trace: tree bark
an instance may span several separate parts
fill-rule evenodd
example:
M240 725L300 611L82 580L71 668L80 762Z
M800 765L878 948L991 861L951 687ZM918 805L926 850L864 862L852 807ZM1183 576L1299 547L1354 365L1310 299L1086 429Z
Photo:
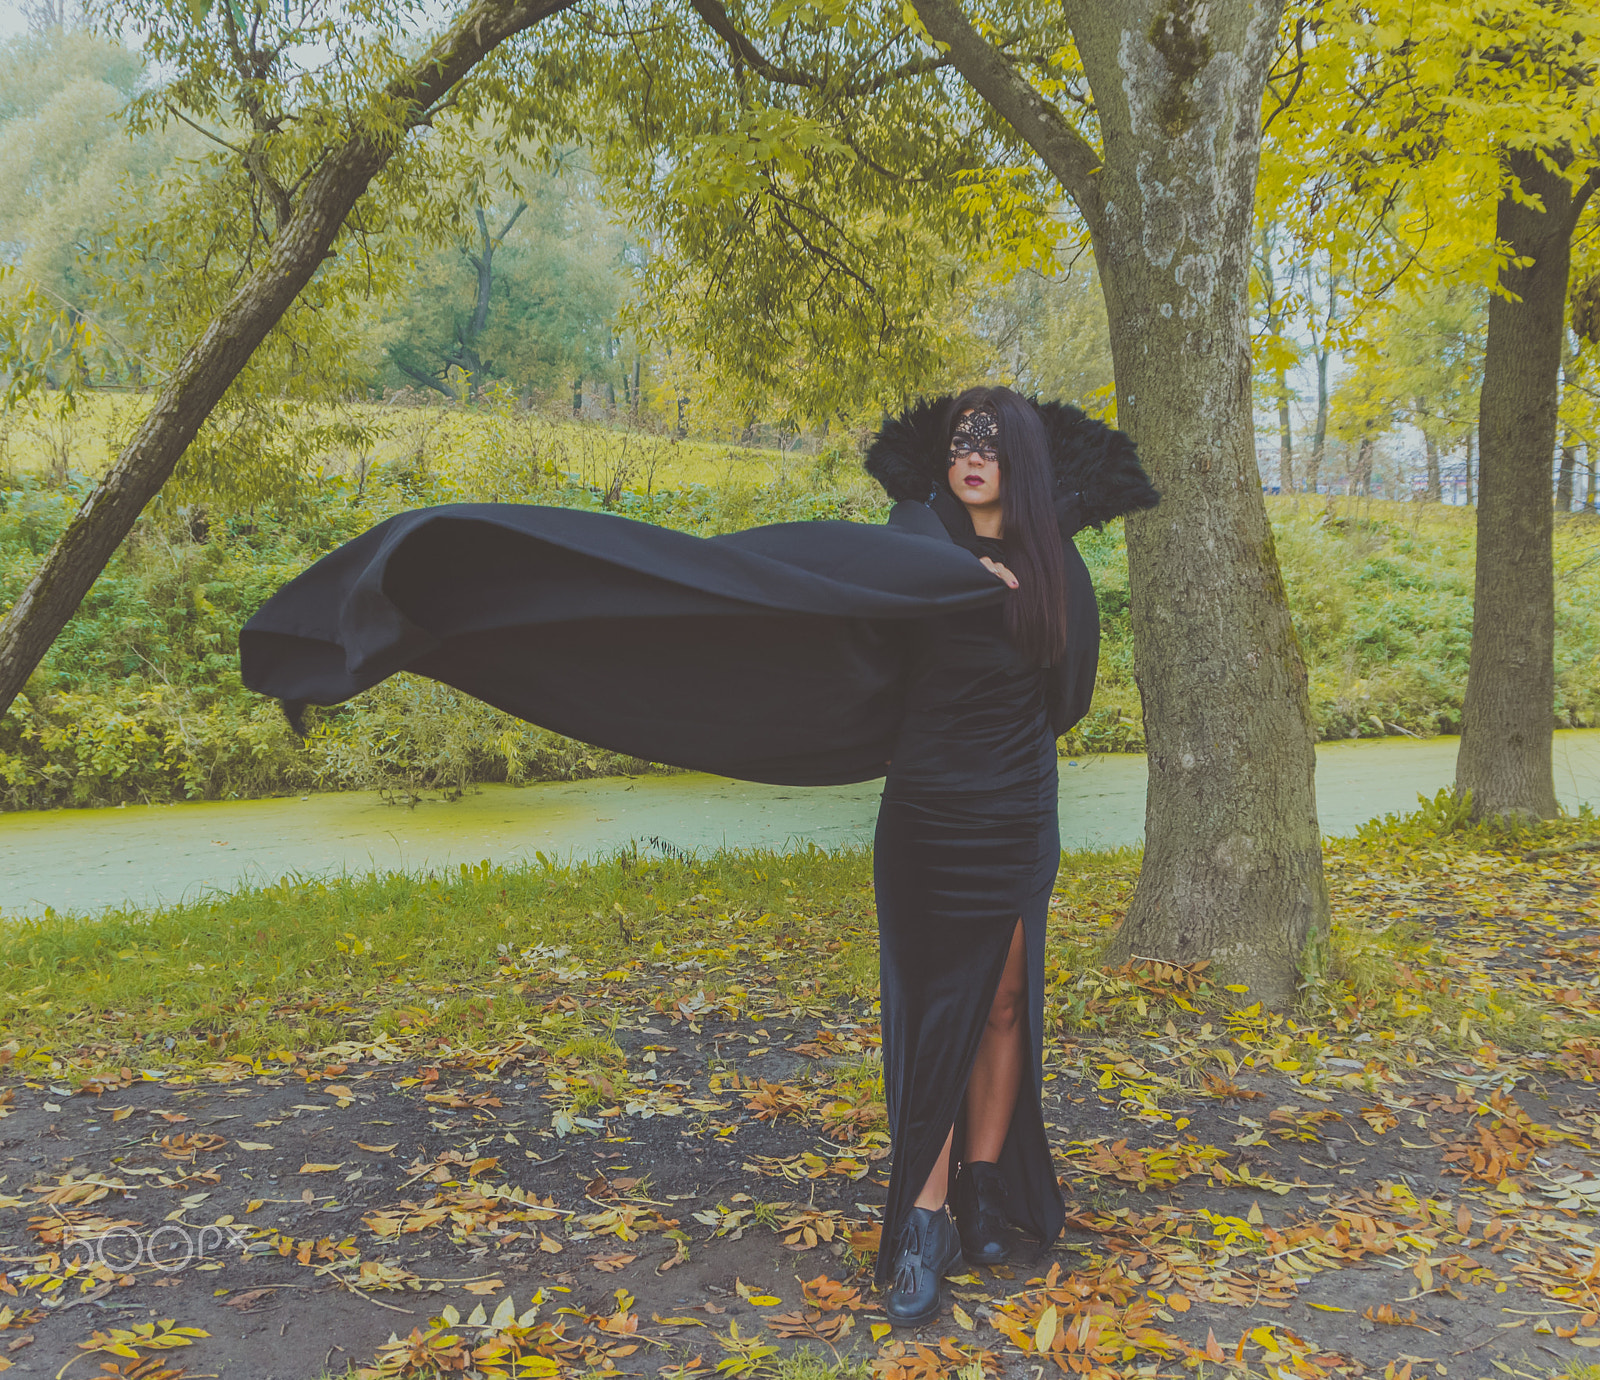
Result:
M1543 166L1532 151L1508 152L1508 172L1520 182L1523 201L1504 191L1497 207L1496 237L1518 261L1501 269L1501 292L1490 296L1479 418L1480 452L1474 620L1456 776L1456 790L1471 793L1474 817L1552 817L1558 812L1552 769L1554 682L1554 588L1550 462L1555 442L1571 237L1596 178L1576 191L1562 174ZM1525 203L1529 196L1538 198L1542 211Z
M1465 440L1465 458L1464 462L1465 480L1465 496L1467 506L1476 506L1475 471L1475 458L1476 430L1469 427Z
M1093 92L1105 149L1103 160L973 26L954 0L913 0L920 17L966 79L1027 141L1080 208L1090 228L1109 316L1121 425L1133 436L1163 498L1159 509L1127 519L1137 679L1144 705L1150 772L1143 868L1127 917L1112 944L1112 958L1209 959L1215 975L1271 1003L1293 997L1307 941L1327 933L1328 905L1315 807L1313 736L1306 679L1263 502L1254 444L1248 305L1260 106L1281 5L1274 0L1215 0L1209 4L1127 0L1116 6L1069 0L1065 9Z
M328 255L348 214L399 146L402 133L356 117L346 142L330 149L264 259L180 360L140 427L80 507L0 626L0 716L7 710L150 500L156 496L213 408ZM412 128L497 45L571 5L570 0L478 0L379 97L380 107L400 107L405 128Z
M1595 443L1591 440L1586 444L1587 478L1587 486L1584 510L1592 514L1600 512L1600 462L1597 458Z

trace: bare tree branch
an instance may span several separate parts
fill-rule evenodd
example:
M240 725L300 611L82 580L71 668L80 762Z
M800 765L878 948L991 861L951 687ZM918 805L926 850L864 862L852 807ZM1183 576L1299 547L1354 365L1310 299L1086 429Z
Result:
M1003 52L979 33L957 0L911 0L930 37L949 50L950 59L971 87L1000 115L1033 150L1077 205L1093 232L1098 229L1101 218L1100 192L1096 175L1102 161L1097 152L1052 102L1042 95Z
M169 114L181 121L209 140L242 157L246 154L247 150L226 140L206 129L181 111L167 102L164 107Z
M831 89L829 80L801 69L782 66L773 62L733 22L720 0L690 0L691 5L702 20L729 48L737 58L765 79L776 84L815 90ZM906 79L944 69L951 64L943 55L914 59L864 81L840 83L835 90L842 99L852 99L875 93Z

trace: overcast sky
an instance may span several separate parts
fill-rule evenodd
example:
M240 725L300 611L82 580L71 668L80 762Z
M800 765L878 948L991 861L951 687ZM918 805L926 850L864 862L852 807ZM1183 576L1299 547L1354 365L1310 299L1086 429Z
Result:
M26 31L26 25L21 12L21 7L17 0L0 0L0 39L10 38Z

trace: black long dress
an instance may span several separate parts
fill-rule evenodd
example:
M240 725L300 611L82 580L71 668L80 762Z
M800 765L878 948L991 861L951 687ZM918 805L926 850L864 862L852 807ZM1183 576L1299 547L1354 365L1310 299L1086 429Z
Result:
M888 773L874 865L881 932L886 1091L894 1144L885 1241L899 1224L957 1117L971 1066L1018 918L1026 935L1033 1088L1020 1094L1001 1162L1019 1224L1044 1241L1055 1238L1063 1217L1040 1112L1045 912L1058 861L1054 739L1087 712L1098 653L1098 614L1087 570L1069 538L1079 528L1157 501L1126 439L1070 408L1041 407L1052 441L1067 584L1068 650L1049 672L1022 665L1003 635L1004 586L975 558L984 549L959 501L926 477L944 472L947 420L936 401L885 426L867 464L897 501L887 528L839 522L783 524L705 539L609 515L517 505L458 505L403 514L346 543L277 592L240 633L243 682L297 712L304 704L336 705L402 669L447 683L540 726L647 759L759 781L806 785L862 781Z
M1058 1236L1065 1215L1042 1120L1043 962L1048 904L1060 860L1055 734L1049 714L1052 673L1022 660L1006 635L1002 607L987 607L929 618L920 624L902 725L886 782L875 835L874 876L879 928L885 1082L894 1153L877 1274L881 1283L893 1267L891 1244L954 1126L958 1132L951 1159L963 1159L963 1111L968 1080L1017 924L1022 923L1027 963L1026 1042L1032 1053L999 1161L1015 1222L1044 1243ZM1068 598L1080 652L1097 643L1098 623L1086 570L1065 538ZM959 548L1006 563L1004 542L977 537L953 499L928 504ZM895 515L903 524L915 519L903 504Z

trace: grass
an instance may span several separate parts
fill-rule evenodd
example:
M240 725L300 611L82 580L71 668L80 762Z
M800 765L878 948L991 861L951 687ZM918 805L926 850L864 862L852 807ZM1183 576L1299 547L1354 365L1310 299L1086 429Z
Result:
M299 1056L349 1043L448 1051L532 1038L568 1064L573 1079L597 1088L621 1058L600 1009L548 999L566 984L652 990L659 1008L755 1014L772 1008L870 1012L877 990L877 949L868 851L806 852L736 851L689 859L627 851L597 862L506 868L483 864L428 876L384 874L247 889L172 908L10 922L0 985L0 1058L77 1068ZM1465 1045L1487 1037L1510 1048L1533 1048L1598 1013L1552 1006L1547 987L1485 969L1475 954L1506 895L1527 881L1520 852L1532 844L1593 834L1590 817L1512 831L1463 828L1428 810L1326 847L1336 918L1327 970L1309 980L1299 1015L1344 1029L1381 1019L1388 1033ZM1102 969L1099 954L1131 898L1141 855L1129 849L1066 856L1053 903L1046 967L1048 1027L1086 1033L1237 1005L1196 970ZM865 1089L880 1075L870 1059L850 1076ZM1442 924L1439 907L1474 918Z
M842 951L870 924L870 860L862 851L806 854L722 853L698 862L625 853L601 862L508 869L482 864L445 875L385 874L242 890L204 902L153 911L128 910L93 919L59 916L7 925L9 963L0 978L0 1028L90 1047L149 1050L154 1059L208 1057L220 1048L246 1056L333 1042L359 1031L456 1043L510 1037L527 1019L520 998L533 976L616 971L620 979L643 967L684 955L712 1001L740 989L721 977L756 946L764 952L838 942L842 948L815 965L835 995L860 998L876 963ZM602 1058L604 1046L568 1031L561 1046L589 1064ZM816 986L816 978L775 964L770 976L784 992ZM804 893L792 893L783 877L800 872Z
M632 429L624 416L616 425L575 421L561 413L436 406L398 407L358 403L340 408L332 419L367 436L361 444L330 444L315 477L339 476L358 484L362 475L381 469L469 476L489 490L498 482L527 488L530 476L553 469L604 489L620 477L624 488L646 490L725 486L731 482L770 483L796 464L798 457L772 449ZM152 400L147 394L93 393L80 400L77 411L65 418L19 415L0 420L0 469L38 476L72 470L97 477L105 471L144 416Z

